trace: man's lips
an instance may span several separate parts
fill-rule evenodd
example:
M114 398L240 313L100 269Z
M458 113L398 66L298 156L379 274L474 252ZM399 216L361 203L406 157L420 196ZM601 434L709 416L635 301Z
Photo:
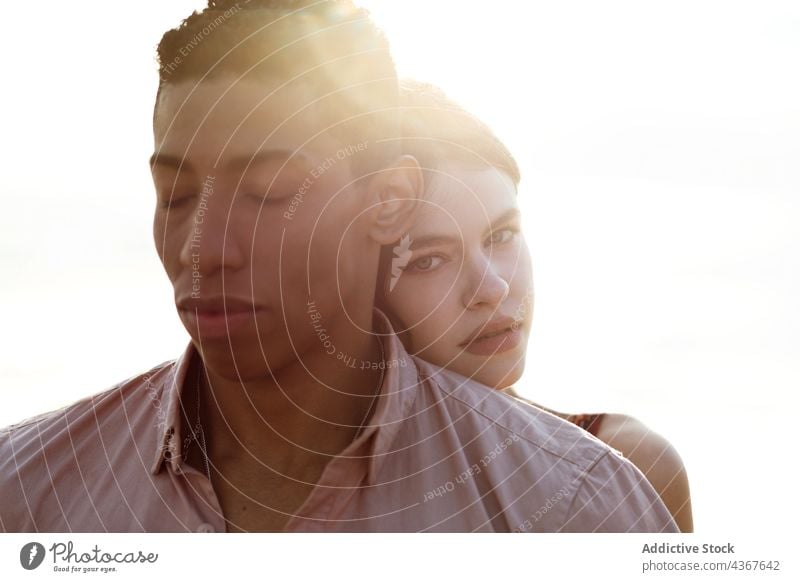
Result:
M194 313L230 313L247 312L252 313L260 309L260 306L248 300L234 297L216 296L218 297L202 298L183 297L176 302L177 308L182 311L188 311Z
M176 305L188 325L190 332L195 331L200 335L207 338L227 336L232 334L246 325L254 323L255 318L262 306L240 298L219 296L207 298L183 298L176 301Z

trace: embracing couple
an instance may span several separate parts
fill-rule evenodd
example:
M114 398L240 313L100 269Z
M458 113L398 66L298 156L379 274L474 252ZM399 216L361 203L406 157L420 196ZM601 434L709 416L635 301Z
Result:
M364 11L344 2L251 1L246 5L218 0L164 35L158 48L161 71L153 118L155 146L151 164L157 198L154 217L155 245L173 289L177 311L192 340L181 357L63 409L30 419L0 431L0 523L5 531L420 531L677 532L676 521L644 474L621 455L573 423L506 392L522 374L533 309L531 262L521 231L516 189L520 174L511 154L487 127L432 87L398 81L387 43ZM201 32L203 40L189 51L184 47Z

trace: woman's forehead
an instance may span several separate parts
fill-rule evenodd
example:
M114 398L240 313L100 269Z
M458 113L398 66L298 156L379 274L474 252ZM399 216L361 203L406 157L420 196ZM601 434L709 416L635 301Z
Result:
M501 171L494 168L471 169L452 167L447 169L434 172L428 182L424 198L421 202L418 219L415 223L415 230L421 234L432 229L454 231L482 231L489 227L496 219L511 210L517 208L516 188L511 178Z

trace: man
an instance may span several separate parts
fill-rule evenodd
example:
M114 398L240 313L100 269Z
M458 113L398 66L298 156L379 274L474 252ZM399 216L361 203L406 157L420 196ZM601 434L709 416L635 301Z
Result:
M154 113L155 150L151 162L157 197L154 225L155 246L174 289L176 308L192 340L182 357L76 404L7 428L0 436L0 524L5 531L675 531L671 517L639 472L611 451L560 419L521 408L507 397L408 355L373 300L380 250L409 230L423 185L419 164L398 151L397 80L386 42L363 11L346 2L252 1L246 4L216 1L164 36L159 46L160 82Z

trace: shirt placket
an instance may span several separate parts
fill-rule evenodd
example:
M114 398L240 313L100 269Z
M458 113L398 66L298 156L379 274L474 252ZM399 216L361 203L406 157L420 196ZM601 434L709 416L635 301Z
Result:
M284 527L285 532L319 532L337 530L340 518L354 513L348 509L357 493L356 489L363 484L367 468L366 459L343 455L332 459L326 467L318 483L295 514ZM357 453L348 451L346 455L356 455ZM365 449L362 443L358 450Z

